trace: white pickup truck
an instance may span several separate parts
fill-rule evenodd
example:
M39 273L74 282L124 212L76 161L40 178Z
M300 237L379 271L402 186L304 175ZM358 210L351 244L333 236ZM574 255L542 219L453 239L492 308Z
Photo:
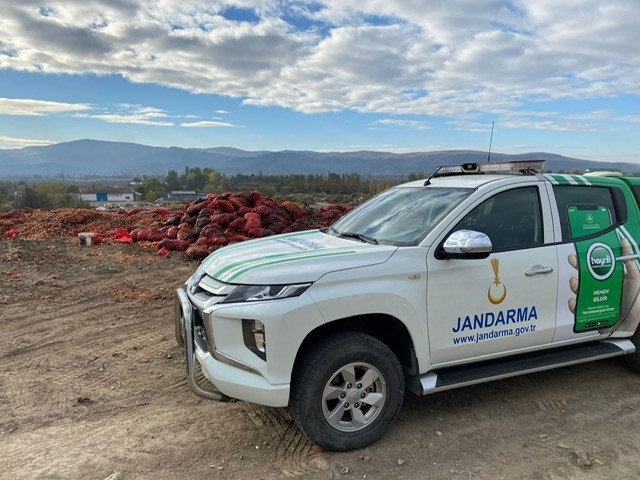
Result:
M639 370L640 276L639 260L640 218L638 203L640 180L606 175L582 176L539 173L541 162L471 164L442 168L431 178L393 187L360 206L326 229L279 235L225 247L211 254L178 292L176 304L176 338L185 349L189 385L199 396L220 400L233 398L273 407L290 406L300 427L311 440L326 450L358 449L379 439L393 422L402 405L405 389L421 395L511 376L622 355L630 366ZM196 379L197 364L214 387Z

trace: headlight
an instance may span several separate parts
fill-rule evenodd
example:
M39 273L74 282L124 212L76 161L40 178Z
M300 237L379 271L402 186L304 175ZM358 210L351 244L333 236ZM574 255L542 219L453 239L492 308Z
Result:
M220 303L234 303L260 301L273 300L278 299L295 297L300 295L310 287L311 283L306 284L286 285L243 285L239 286Z

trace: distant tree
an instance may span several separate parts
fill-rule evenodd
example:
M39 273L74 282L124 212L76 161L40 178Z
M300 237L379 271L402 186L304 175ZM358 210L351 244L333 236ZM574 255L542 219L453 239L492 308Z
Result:
M272 186L268 184L264 183L257 185L258 190L259 190L265 195L272 196L276 194L276 189Z
M212 170L207 173L207 182L205 186L205 192L211 192L220 193L220 186L222 179L221 175L215 170ZM205 169L208 170L210 169Z
M204 189L208 179L206 175L199 166L194 168L189 170L186 176L186 188L189 190L201 191Z
M0 193L6 196L8 196L18 189L19 184L14 183L10 181L3 181L5 182L0 182Z
M34 188L30 186L26 186L21 193L16 202L16 206L19 208L51 208L52 205L50 199L44 194L38 191Z
M35 185L26 185L20 190L14 205L18 208L29 208L52 209L67 207L88 208L89 206L88 202L79 201L74 194L80 191L76 185L69 185L59 182L49 181ZM20 188L16 184L16 189Z
M39 195L47 199L46 205L38 208L59 208L71 206L73 198L68 189L69 186L65 185L64 183L48 181L37 185L33 188Z
M423 179L427 177L427 175L422 171L418 171L416 172L411 172L408 177L408 181L414 181Z
M239 173L232 176L228 176L208 167L203 169L197 167L193 168L186 166L184 175L178 175L177 171L170 171L164 179L166 190L172 190L179 189L221 193L229 191L249 191L255 189L264 189L266 194L270 195L300 193L347 194L359 193L366 194L370 192L374 194L387 188L389 184L394 185L404 180L400 177L380 178L371 182L371 176L364 180L359 174L353 173L340 174L333 172L326 175L320 174L296 174L266 175L262 170L255 174L243 174ZM423 172L418 172L413 175L424 177ZM139 188L142 195L144 188ZM151 179L147 177L145 184ZM156 192L155 188L151 189Z
M166 185L162 181L157 178L151 178L142 184L141 184L138 190L142 196L143 200L153 202L166 193Z
M380 193L384 191L389 188L389 185L384 181L378 181L376 184L376 194Z
M169 191L179 190L181 188L179 176L177 171L175 170L169 170L165 180L167 187Z

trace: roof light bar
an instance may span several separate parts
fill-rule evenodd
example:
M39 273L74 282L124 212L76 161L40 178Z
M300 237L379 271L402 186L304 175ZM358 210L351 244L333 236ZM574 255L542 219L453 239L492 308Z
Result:
M492 173L497 174L529 174L541 172L544 166L545 160L529 160L525 161L489 162L465 163L460 165L440 167L437 171L436 176L440 176L483 173L486 174Z

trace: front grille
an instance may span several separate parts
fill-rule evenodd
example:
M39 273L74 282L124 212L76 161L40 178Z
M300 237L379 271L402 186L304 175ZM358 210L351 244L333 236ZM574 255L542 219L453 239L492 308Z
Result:
M194 339L196 343L201 349L205 351L209 350L209 349L206 331L204 324L203 318L200 312L197 308L194 308Z
M206 316L200 308L192 302L193 312L193 317L194 341L201 350L208 352L219 361L228 365L259 375L261 374L255 368L238 361L229 356L222 353L217 350L213 333L211 319ZM191 294L194 296L197 294Z
M203 275L198 282L193 285L190 289L190 294L194 308L194 327L197 333L195 337L208 346L208 350L213 354L216 349L214 335L212 329L211 319L206 318L207 315L203 314L204 310L222 301L232 292L237 288L237 286L219 281L208 275ZM198 326L201 326L202 335L198 334Z
M206 341L206 333L203 327L199 326L195 327L195 332L202 340Z
M212 296L226 296L234 290L237 286L222 282L221 282L208 275L204 275L198 284L198 287L203 291L208 293Z

